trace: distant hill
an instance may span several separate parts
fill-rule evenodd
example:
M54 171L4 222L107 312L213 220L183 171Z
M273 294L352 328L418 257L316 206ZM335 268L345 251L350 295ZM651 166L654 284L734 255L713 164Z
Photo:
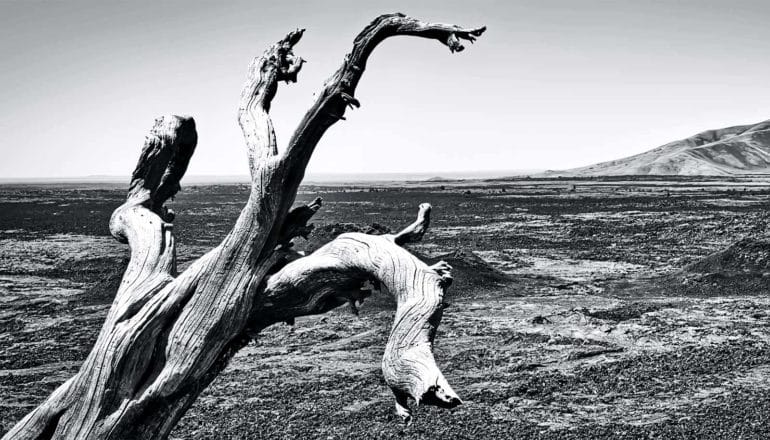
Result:
M640 154L615 160L563 171L548 171L545 175L576 176L665 175L690 176L711 176L753 174L770 174L770 120L752 125L738 126L706 131L685 139L672 142Z

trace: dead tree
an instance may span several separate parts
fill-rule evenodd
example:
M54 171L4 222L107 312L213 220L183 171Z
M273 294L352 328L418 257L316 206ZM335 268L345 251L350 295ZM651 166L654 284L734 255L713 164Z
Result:
M400 246L419 239L428 227L430 205L421 204L417 221L396 235L375 236L348 232L306 257L292 251L291 238L307 233L307 222L321 202L290 210L314 147L328 128L343 118L346 108L360 106L353 94L374 48L387 37L409 35L439 40L453 52L463 50L461 40L474 41L485 29L467 29L452 25L425 23L397 13L378 17L355 38L353 48L334 75L328 80L283 151L279 153L269 112L279 81L295 82L304 60L292 53L304 30L291 32L251 62L240 102L239 121L246 140L251 177L251 193L234 226L220 244L177 275L172 213L163 204L181 188L179 184L198 141L194 121L191 117L165 116L156 120L133 173L126 202L114 211L110 223L111 234L131 247L131 259L95 346L77 373L7 433L4 439L165 439L180 418L238 350L265 327L304 315L323 313L345 303L361 301L366 294L361 285L384 285L394 296L398 307L382 364L385 379L395 395L397 413L409 420L408 397L424 404L452 407L461 403L433 360L432 343L442 315L442 298L451 280L447 263L428 266Z

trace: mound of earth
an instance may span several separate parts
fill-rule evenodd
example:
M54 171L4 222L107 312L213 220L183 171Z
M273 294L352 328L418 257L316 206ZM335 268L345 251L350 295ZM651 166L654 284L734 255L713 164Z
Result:
M573 176L578 177L636 175L717 176L755 174L770 174L770 121L765 121L757 124L737 126L705 131L688 138L672 142L640 154L624 158L563 171L548 171L548 175Z
M429 264L433 264L441 260L445 261L452 267L453 283L448 293L449 297L466 296L474 297L478 294L495 290L511 281L511 277L496 269L472 251L458 249L446 254L431 258L425 258L418 256Z
M725 249L721 250L690 264L671 276L675 285L680 286L685 295L713 296L766 294L770 289L770 236L760 238L748 238L741 240Z
M358 232L373 235L383 235L391 232L390 228L376 223L369 225L361 225L354 223L334 223L315 227L306 241L296 240L298 245L297 249L310 253L314 251L343 233Z
M684 271L695 273L721 273L727 275L742 275L749 274L757 276L770 276L770 238L746 238L721 251L716 252L704 258L685 267Z

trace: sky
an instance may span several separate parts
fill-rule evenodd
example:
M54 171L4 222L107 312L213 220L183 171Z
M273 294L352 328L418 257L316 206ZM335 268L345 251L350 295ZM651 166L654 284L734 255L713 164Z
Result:
M324 83L350 49L355 35L378 14L399 11L423 20L489 28L476 44L455 55L436 41L403 36L385 41L374 53L355 95L363 105L330 129L317 148L309 168L309 173L436 173L570 168L626 156L708 129L759 122L770 118L770 2L737 0L657 1L542 0L338 1L91 1L44 2L32 0L0 0L0 179L128 175L134 167L145 136L157 115L172 113L194 116L200 140L187 175L239 175L248 173L244 142L236 119L238 100L249 60L297 26L308 29L294 52L306 59L297 84L281 85L270 112L282 147Z

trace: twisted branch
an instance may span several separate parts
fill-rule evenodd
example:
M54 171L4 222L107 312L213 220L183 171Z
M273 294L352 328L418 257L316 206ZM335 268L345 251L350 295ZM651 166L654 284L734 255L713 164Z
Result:
M359 107L360 103L355 97L355 90L362 77L369 57L376 47L387 38L403 35L434 39L449 47L451 53L463 51L462 40L473 42L486 31L486 27L468 28L452 25L423 22L400 13L380 15L363 29L355 39L351 52L346 55L342 64L336 72L326 81L315 102L307 112L289 140L283 159L298 186L304 175L305 169L316 146L328 128L338 121L344 119L345 109ZM292 187L290 191L296 191L296 187Z
M451 283L450 266L444 262L429 266L398 245L420 239L427 229L430 204L424 203L420 207L417 221L396 235L400 240L388 235L376 236L359 233L344 233L310 255L291 262L269 278L260 302L253 314L263 327L275 322L289 321L298 316L323 313L347 302L356 303L364 299L361 289L363 283L370 280L382 285L393 295L397 305L395 318L382 363L383 376L396 397L396 412L408 423L412 418L407 403L407 397L419 403L451 408L462 403L436 365L432 352L432 344L444 309L443 296Z

